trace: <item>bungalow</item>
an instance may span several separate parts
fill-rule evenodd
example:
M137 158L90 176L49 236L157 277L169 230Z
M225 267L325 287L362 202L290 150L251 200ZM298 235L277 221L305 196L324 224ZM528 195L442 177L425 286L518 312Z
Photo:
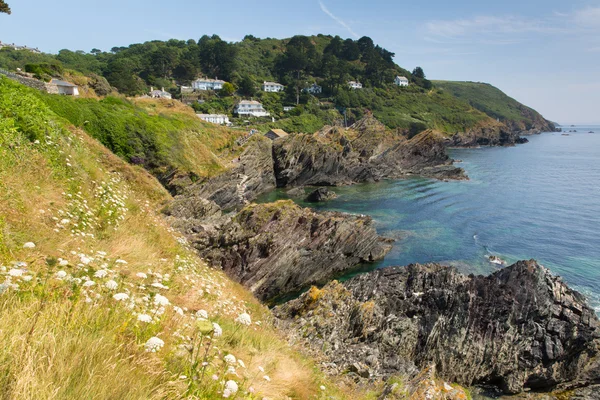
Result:
M230 123L228 116L223 114L196 114L199 118L207 122L215 124L224 125L229 125Z
M349 81L348 84L348 86L352 89L356 90L357 89L362 89L363 87L362 83L355 81Z
M52 79L49 83L46 84L47 93L66 95L75 96L79 96L78 86L68 82L56 79Z
M399 86L409 86L409 81L406 77L400 76L396 76L394 83Z
M295 106L283 106L283 111L286 112L292 111L292 110L297 107Z
M315 95L316 94L321 94L322 92L322 87L318 85L315 83L312 84L312 85L308 87L303 89L303 92Z
M161 90L154 90L153 86L152 88L151 86L150 97L153 98L157 98L172 99L172 95L164 90L164 86Z
M263 85L262 86L262 90L266 92L280 92L284 90L284 85L274 82L270 82L264 81Z
M242 100L236 105L234 109L234 113L241 117L241 116L258 117L267 117L271 115L265 110L260 102L252 100Z
M225 82L226 81L215 79L200 78L192 82L192 88L196 90L206 91L211 90L217 91L222 89Z
M268 139L275 140L281 138L287 137L288 135L288 133L280 129L273 129L271 130L265 134L265 137L270 138Z

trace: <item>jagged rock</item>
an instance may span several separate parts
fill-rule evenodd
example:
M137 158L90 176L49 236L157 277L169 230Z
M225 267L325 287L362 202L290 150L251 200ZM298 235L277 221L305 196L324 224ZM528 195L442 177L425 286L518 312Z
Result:
M216 230L195 229L184 221L180 227L191 243L208 262L223 269L230 276L247 287L260 299L266 301L297 291L314 284L325 284L333 278L354 269L361 263L379 260L391 249L390 241L378 236L371 218L332 212L320 213L299 207L291 201L280 201L272 204L249 205Z
M387 131L384 125L370 116L358 122L347 130L340 127L326 127L313 135L291 135L273 144L273 149L275 173L278 187L301 186L305 185L320 186L331 186L404 177L415 174L437 178L439 172L446 178L464 178L464 171L453 166L445 151L443 138L431 131L424 132L409 140L399 133Z
M362 362L366 354L379 353L379 364L370 368L376 376L389 376L395 374L411 374L411 368L435 365L439 376L446 380L468 386L476 384L491 384L499 387L506 393L518 393L526 389L542 391L583 387L600 381L600 326L596 313L586 305L583 297L533 260L519 262L487 277L461 275L453 268L436 265L415 265L387 268L362 275L342 284L333 282L322 290L314 289L295 300L276 308L274 312L290 332L300 332L308 346L324 350L326 358L334 362Z
M225 210L244 205L248 202L253 200L259 195L275 188L275 179L273 171L273 160L271 152L271 141L257 135L252 137L235 167L217 176L205 181L197 183L188 187L182 196L199 196L215 202L220 207Z
M334 192L323 187L320 187L312 192L306 197L306 201L311 202L323 202L331 200L337 198L337 194Z
M305 193L305 189L302 187L296 187L286 191L286 194L291 197L304 197L306 192Z

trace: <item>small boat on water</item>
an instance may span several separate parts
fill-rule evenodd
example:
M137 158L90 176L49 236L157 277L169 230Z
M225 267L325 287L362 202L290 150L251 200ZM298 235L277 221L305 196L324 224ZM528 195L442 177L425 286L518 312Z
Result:
M489 262L496 265L500 265L501 266L506 264L506 262L499 257L498 256L490 255L488 258Z

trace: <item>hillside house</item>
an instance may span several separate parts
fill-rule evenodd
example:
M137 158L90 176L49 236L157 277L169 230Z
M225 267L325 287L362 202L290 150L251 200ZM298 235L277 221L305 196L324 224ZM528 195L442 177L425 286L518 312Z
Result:
M274 82L270 82L264 81L263 85L262 86L262 90L266 92L280 92L284 90L285 89L284 85Z
M192 82L192 88L195 90L205 91L210 90L216 91L221 90L226 82L222 80L214 79L200 78Z
M409 86L409 81L406 77L400 76L396 76L394 83L399 86L405 86L403 87Z
M229 125L230 123L228 116L224 114L196 114L199 118L207 122L220 125Z
M306 88L303 89L303 92L315 95L317 94L321 94L322 92L322 87L315 83L310 86Z
M292 111L292 110L297 107L295 106L283 106L283 111L286 112Z
M52 79L49 83L46 84L46 88L48 93L55 94L75 96L79 96L78 86L68 82L56 79Z
M152 88L151 86L150 97L153 98L157 98L172 99L172 95L168 92L164 90L164 86L161 90L154 90L153 86Z
M357 90L358 89L362 89L363 87L362 83L355 81L350 81L349 80L348 85L351 89Z
M23 46L15 45L14 43L10 44L4 43L0 41L0 49L5 48L11 48L15 50L25 50L29 51L33 53L39 54L42 52L37 48L31 48L27 46Z
M287 137L288 135L288 133L280 129L273 129L271 130L265 134L265 137L270 138L268 139L275 140L281 138Z
M234 109L234 113L241 117L241 116L256 117L267 117L271 115L265 110L260 102L252 100L242 100L236 105Z

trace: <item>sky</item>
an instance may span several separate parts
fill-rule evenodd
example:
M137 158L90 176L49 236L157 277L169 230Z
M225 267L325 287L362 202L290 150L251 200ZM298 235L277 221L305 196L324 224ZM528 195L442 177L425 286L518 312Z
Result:
M494 1L470 0L372 1L344 0L264 0L258 1L230 0L226 2L178 0L163 1L147 0L55 0L51 2L39 0L7 0L13 11L13 15L0 14L0 41L36 47L45 52L55 53L64 48L88 51L95 47L104 50L150 40L185 39L198 39L205 34L217 34L227 41L240 41L247 33L259 37L285 38L298 34L308 35L321 33L353 38L369 36L378 44L396 54L395 61L408 70L421 65L429 79L474 81L491 83L523 103L536 109L547 118L562 124L600 124L600 0L512 0Z

